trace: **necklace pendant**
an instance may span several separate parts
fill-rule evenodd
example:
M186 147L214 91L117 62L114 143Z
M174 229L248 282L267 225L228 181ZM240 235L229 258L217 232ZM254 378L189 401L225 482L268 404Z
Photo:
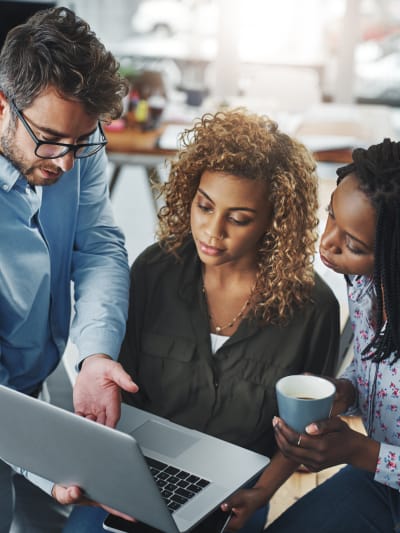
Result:
M216 326L215 329L217 333L220 333L222 329L220 326Z

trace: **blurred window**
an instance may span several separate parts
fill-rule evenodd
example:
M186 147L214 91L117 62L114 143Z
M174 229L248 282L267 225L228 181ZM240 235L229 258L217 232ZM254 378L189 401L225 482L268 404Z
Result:
M180 85L185 78L195 78L196 84L204 84L208 89L212 89L216 74L213 62L217 56L219 17L227 17L228 29L232 13L219 13L220 4L225 6L230 3L222 0L112 0L114 12L117 5L125 3L125 24L129 25L129 37L122 31L110 40L110 27L118 27L110 10L105 17L97 18L96 30L101 36L104 25L105 42L122 61L131 60L136 70L142 67L151 70L159 67L167 72L167 85ZM253 82L248 74L250 67L277 65L311 67L319 74L322 97L327 101L333 97L338 67L338 52L343 39L343 25L348 0L232 0L232 6L237 3L239 11L239 24L234 37L240 62L238 90L242 91ZM354 92L358 101L386 103L400 106L400 86L397 74L400 50L400 0L360 0L360 16L354 27L354 32L359 35L359 43L354 56L355 66ZM91 23L88 10L94 3L83 0L74 0L74 5L84 10L82 14Z

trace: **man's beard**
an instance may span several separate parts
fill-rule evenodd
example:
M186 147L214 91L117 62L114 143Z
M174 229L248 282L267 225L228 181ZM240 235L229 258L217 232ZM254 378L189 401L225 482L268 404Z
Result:
M2 153L27 180L32 185L38 185L45 186L54 184L59 178L53 180L49 179L45 180L35 176L34 171L40 168L40 165L34 166L29 166L24 163L24 159L22 151L17 148L15 141L15 130L10 124L4 136L0 138L0 153ZM59 171L58 167L56 167L55 172Z

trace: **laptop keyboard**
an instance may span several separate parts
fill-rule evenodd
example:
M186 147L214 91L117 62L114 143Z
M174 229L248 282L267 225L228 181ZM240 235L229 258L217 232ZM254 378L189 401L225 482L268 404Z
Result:
M145 457L147 463L159 489L170 511L173 512L180 508L185 503L209 485L210 481L190 473L149 457Z

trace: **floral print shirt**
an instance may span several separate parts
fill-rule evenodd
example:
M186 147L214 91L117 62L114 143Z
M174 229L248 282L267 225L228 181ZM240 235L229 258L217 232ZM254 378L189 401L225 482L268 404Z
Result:
M400 361L393 363L392 357L377 364L369 360L363 360L362 351L373 338L376 328L376 294L371 278L363 276L352 276L348 286L349 308L354 334L354 356L351 363L344 372L341 377L348 379L353 383L358 395L356 406L360 412L369 436L380 443L380 449L375 476L375 480L400 491Z

